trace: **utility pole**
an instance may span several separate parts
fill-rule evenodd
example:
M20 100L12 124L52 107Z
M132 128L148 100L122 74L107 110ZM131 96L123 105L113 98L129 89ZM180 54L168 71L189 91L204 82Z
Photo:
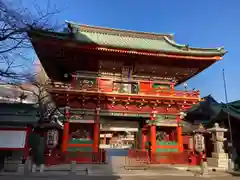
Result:
M227 88L225 74L225 72L223 68L222 72L224 87L225 99L227 111L228 124L229 128L228 127L229 133L228 148L228 153L229 159L228 166L228 170L232 171L234 167L233 166L233 143L232 132L231 121L230 116L230 112L228 104Z

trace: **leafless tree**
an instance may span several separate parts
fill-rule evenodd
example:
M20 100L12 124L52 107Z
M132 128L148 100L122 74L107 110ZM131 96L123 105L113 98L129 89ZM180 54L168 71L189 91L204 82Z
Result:
M56 31L62 28L62 25L54 21L54 16L62 11L52 5L51 7L50 0L46 0L46 7L42 8L33 2L31 10L23 7L20 2L17 7L16 7L11 4L7 4L5 0L0 0L0 83L13 85L16 90L15 98L23 102L30 98L38 108L40 119L40 121L49 120L56 111L57 109L46 90L48 78L40 63L40 71L34 72L33 70L36 58L30 57L29 54L33 54L33 49L26 32L32 29L50 30Z
M35 100L35 104L36 104L38 109L40 122L47 121L49 121L53 119L53 115L55 115L59 112L55 104L52 100L51 97L47 91L47 88L49 83L49 79L44 69L40 63L39 62L38 66L36 74L35 74L31 77L28 80L28 84L24 85L26 86L21 85L21 89L30 91L33 96Z
M12 103L24 103L35 105L39 116L39 123L45 123L53 121L51 120L56 120L56 117L62 116L62 115L53 101L47 90L49 83L49 79L44 70L41 64L37 64L36 73L32 74L32 76L27 76L25 80L26 80L25 83L15 83L2 86L0 86L0 97L1 102Z
M55 30L60 27L52 20L54 15L61 12L54 7L50 7L50 0L46 4L46 8L42 10L37 4L32 5L34 8L30 10L23 7L19 7L15 8L10 4L6 4L4 0L0 0L0 82L1 83L11 80L24 80L25 77L30 78L28 77L33 75L25 72L29 72L29 69L33 67L27 66L28 62L31 66L33 59L28 55L32 49L32 47L26 32L31 28L43 29L48 30Z

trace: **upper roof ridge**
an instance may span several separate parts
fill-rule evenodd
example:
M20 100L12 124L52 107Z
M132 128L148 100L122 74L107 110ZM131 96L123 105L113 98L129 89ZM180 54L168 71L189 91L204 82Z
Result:
M153 33L145 32L130 30L121 29L105 27L95 26L83 24L79 24L74 22L68 21L65 22L67 23L69 28L73 29L74 28L79 28L80 31L94 32L99 33L103 33L120 36L126 36L140 38L158 39L162 39L165 37L169 38L169 39L173 40L174 35L173 34L161 33Z

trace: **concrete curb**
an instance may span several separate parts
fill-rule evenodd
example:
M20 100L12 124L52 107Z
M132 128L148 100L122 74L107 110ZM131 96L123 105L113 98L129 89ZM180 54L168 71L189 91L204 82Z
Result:
M76 172L75 174L70 172L71 173L65 172L56 172L44 173L46 172L42 173L37 173L37 172L35 173L24 174L10 173L2 173L1 172L0 177L3 176L21 177L27 178L38 177L46 178L50 176L55 177L70 176L76 176ZM77 174L77 175L81 176L79 175L83 176L87 176L83 174Z
M197 171L195 170L200 171L201 169L201 168L197 166L193 167L187 167L179 166L175 166L176 169L186 171ZM227 169L223 168L212 167L208 167L208 170L214 172L227 172Z
M115 177L140 176L181 176L194 176L194 174L189 172L181 173L180 174L177 172L155 172L134 172L133 170L133 173L121 172L117 173L107 173L97 172L93 173L85 174L81 172L64 172L60 171L48 172L45 171L44 173L36 172L29 173L25 174L21 173L14 173L4 172L0 174L0 176L4 176L21 177L39 177L46 178L50 176L54 177L67 176L98 176Z
M193 176L197 177L208 178L217 177L215 178L219 177L222 177L229 176L229 174L225 173L221 173L223 174L210 174L201 175L199 174Z
M228 171L226 172L233 176L240 176L240 172L238 171Z
M227 173L215 174L207 174L205 175L195 174L191 172L187 173L188 172L182 173L140 173L120 173L112 174L94 173L88 174L88 175L76 172L76 173L59 172L55 172L41 173L37 172L35 173L26 174L16 173L1 173L0 176L5 176L20 177L29 178L40 177L38 178L59 177L66 176L71 177L80 176L78 177L85 176L94 176L99 177L97 176L106 177L135 177L140 176L147 177L145 176L160 177L167 176L186 177L201 177L206 178L213 177L226 176L231 175ZM238 173L239 175L240 177L240 173Z

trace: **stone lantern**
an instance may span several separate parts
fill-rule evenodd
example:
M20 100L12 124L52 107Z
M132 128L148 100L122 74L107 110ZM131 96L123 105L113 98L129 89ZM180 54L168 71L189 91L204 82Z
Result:
M226 138L224 138L224 132L227 132L227 129L223 128L220 127L218 123L215 123L213 128L208 129L208 131L212 133L212 141L214 146L214 150L212 153L212 158L209 158L208 160L208 164L211 166L226 169L228 168L228 156L226 152L225 154L224 147L224 140L225 142Z

